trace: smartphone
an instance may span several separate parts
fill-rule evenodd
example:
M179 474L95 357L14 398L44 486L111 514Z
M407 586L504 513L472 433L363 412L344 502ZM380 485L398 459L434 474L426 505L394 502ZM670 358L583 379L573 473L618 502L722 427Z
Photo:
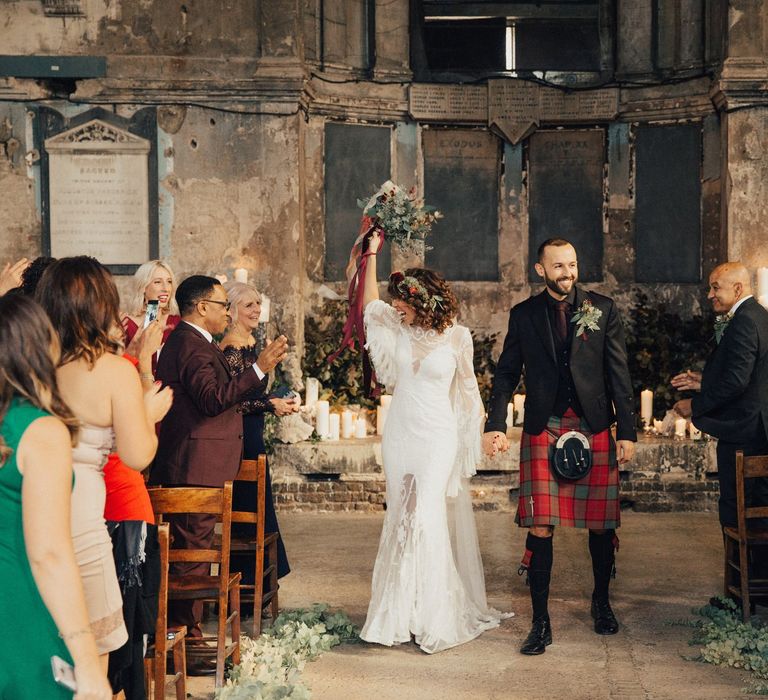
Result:
M73 692L77 692L77 687L74 669L72 665L58 656L55 655L51 657L51 662L53 677L55 682Z
M157 318L159 310L159 300L151 300L147 302L144 320L143 328L145 328Z

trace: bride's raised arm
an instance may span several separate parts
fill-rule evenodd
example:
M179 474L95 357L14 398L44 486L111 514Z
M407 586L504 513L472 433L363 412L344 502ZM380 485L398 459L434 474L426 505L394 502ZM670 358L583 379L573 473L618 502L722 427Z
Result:
M377 229L374 228L368 241L368 246L366 251L363 255L369 257L368 263L365 271L365 275L363 293L363 309L372 301L379 299L377 276L376 257L376 253L379 249L380 245L380 235Z

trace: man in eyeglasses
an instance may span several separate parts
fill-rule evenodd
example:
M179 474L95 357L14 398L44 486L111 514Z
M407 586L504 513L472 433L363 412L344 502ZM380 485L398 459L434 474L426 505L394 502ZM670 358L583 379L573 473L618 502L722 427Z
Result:
M242 451L242 417L235 410L245 397L265 384L267 374L287 356L287 339L282 335L267 346L250 370L233 377L225 357L212 338L224 332L229 320L227 295L218 280L212 277L197 275L186 278L178 287L175 296L182 320L168 338L157 364L156 378L174 389L174 403L160 425L158 450L149 479L152 485L222 487L227 480L234 480L239 469ZM216 516L186 515L174 517L170 527L175 546L190 548L211 548ZM174 601L169 604L169 624L175 626L186 625L191 636L201 636L199 625L203 605L185 601ZM209 564L176 564L173 569L174 574L208 574Z

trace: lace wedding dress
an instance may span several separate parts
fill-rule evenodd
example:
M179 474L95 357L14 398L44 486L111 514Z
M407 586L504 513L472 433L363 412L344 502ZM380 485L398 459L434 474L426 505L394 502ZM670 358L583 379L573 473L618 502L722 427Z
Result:
M503 615L487 606L483 571L468 482L481 458L481 431L483 408L473 368L473 343L468 329L454 324L442 333L404 325L393 307L377 299L366 306L364 314L368 349L380 381L394 389L383 437L382 450L387 492L387 510L373 574L371 599L361 639L389 646L410 641L412 634L424 652L434 653L466 642L497 626Z

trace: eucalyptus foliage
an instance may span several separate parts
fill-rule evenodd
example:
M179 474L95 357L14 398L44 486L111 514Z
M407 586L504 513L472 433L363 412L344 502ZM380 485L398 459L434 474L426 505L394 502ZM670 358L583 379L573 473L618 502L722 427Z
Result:
M301 683L301 673L307 661L313 660L333 647L345 642L352 642L358 639L357 630L343 611L332 612L325 604L316 604L310 609L300 609L281 613L271 626L256 639L245 636L241 637L241 661L230 672L225 686L216 691L216 700L310 700L310 690Z

